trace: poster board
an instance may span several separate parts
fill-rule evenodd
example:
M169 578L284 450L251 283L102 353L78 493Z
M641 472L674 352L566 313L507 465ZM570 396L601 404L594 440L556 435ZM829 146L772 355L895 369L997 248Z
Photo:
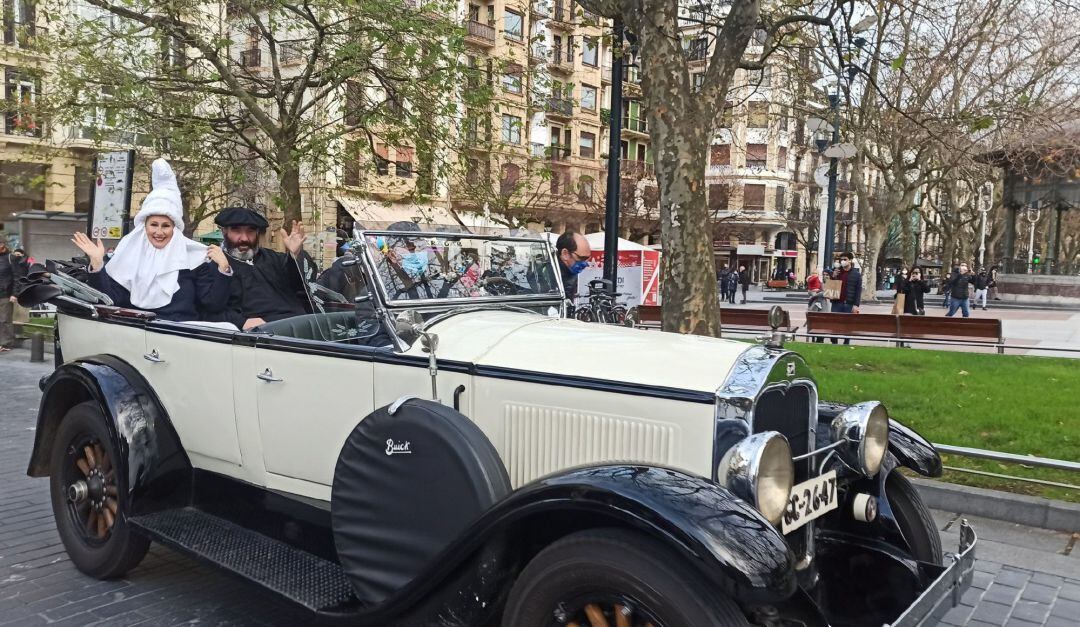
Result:
M616 291L627 295L618 297L616 301L628 307L640 305L658 305L660 276L659 251L647 250L619 250ZM604 251L594 249L590 257L588 267L580 273L578 283L578 297L587 297L589 281L603 278Z
M92 189L91 210L87 222L87 235L92 238L118 240L130 230L130 217L131 196L135 154L134 150L125 151L102 153L95 159L94 166L95 181Z

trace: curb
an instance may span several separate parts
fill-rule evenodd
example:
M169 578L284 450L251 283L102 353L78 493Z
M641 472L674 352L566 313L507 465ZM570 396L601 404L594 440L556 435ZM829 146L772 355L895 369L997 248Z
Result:
M923 501L929 508L982 517L1023 525L1071 533L1080 533L1080 504L1054 500L968 486L964 486L919 478L911 477L911 481L917 486Z

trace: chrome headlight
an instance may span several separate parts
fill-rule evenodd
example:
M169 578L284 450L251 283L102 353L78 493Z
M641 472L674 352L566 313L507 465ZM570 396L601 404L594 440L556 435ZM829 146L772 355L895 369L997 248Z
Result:
M871 401L850 406L834 418L831 425L833 442L845 442L839 448L839 453L848 464L860 470L869 477L876 475L884 459L888 444L889 420L888 412L882 404L876 401Z
M784 436L773 431L751 435L730 448L722 458L717 469L717 480L739 497L751 503L774 525L779 523L787 507L794 478L794 467L790 445Z

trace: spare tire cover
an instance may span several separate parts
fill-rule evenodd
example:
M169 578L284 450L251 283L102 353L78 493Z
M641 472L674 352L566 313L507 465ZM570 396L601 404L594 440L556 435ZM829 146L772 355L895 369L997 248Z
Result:
M464 532L470 523L510 492L510 480L496 450L478 427L457 411L436 402L413 399L402 404L392 416L384 406L365 418L348 436L337 461L331 495L331 517L338 558L362 602L379 603L404 586L431 565L437 555Z

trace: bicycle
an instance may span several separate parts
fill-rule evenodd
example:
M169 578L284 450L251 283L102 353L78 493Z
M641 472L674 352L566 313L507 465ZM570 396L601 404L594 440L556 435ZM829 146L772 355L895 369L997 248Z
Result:
M608 324L627 325L627 307L615 300L619 296L629 296L628 292L611 294L611 281L603 279L596 279L589 282L588 303L575 307L574 314L575 318L582 321Z

